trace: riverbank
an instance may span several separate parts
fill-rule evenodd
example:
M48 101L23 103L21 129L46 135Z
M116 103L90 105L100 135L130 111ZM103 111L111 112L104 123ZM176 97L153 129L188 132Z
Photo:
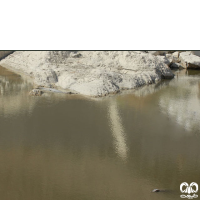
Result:
M158 82L163 78L173 78L174 76L168 66L170 62L167 57L161 56L156 56L150 53L139 51L17 51L0 61L0 65L17 73L28 75L28 76L33 78L36 87L44 87L53 88L70 91L73 93L77 93L85 95L98 97L120 92L122 90L133 89L142 86Z

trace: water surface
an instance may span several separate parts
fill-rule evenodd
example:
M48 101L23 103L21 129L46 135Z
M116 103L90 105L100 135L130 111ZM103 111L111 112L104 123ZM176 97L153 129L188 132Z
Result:
M39 97L32 97L27 95L33 86L30 81L0 67L0 192L0 200L7 200L101 200L130 200L134 199L141 200L149 199L153 200L180 199L179 185L183 182L196 182L200 184L200 102L200 71L175 71L176 77L170 81L164 81L158 84L149 86L112 97L100 99L89 99L84 97L59 94L50 94ZM153 188L163 189L167 192L159 193L150 193Z

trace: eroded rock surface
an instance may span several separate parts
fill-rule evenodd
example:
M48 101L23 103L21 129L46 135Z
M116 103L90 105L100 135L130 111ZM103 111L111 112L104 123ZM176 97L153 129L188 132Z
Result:
M20 73L23 73L32 77L37 85L42 85L46 87L54 87L70 90L84 95L95 96L104 96L109 94L118 92L125 89L132 89L143 85L150 84L160 81L163 78L173 78L174 75L167 65L171 62L166 57L156 56L152 55L152 54L139 51L64 51L17 51L12 54L0 62L0 65Z

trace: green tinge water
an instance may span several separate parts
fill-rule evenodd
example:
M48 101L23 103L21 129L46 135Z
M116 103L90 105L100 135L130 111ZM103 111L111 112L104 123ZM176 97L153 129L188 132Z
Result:
M0 67L0 200L132 200L153 200L180 199L180 183L185 182L196 182L200 185L200 71L177 71L175 79L146 87L119 95L102 99L89 99L79 96L74 96L59 94L50 94L39 97L28 96L28 92L33 88L31 82L19 76ZM150 193L155 188L166 190L160 193Z

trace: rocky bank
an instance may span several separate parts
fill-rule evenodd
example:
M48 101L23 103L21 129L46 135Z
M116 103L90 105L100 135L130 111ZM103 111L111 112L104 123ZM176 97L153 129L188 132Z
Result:
M69 91L85 95L98 97L119 92L122 90L132 89L141 86L158 82L164 78L173 78L174 76L168 65L171 65L173 58L167 54L169 52L156 53L140 51L17 51L0 61L0 65L18 73L32 77L37 87L56 88L65 91Z
M196 69L200 69L200 62L199 51L186 51L182 52L178 51L180 52L175 52L171 54L166 54L166 56L171 62L170 67L173 68L177 68Z

